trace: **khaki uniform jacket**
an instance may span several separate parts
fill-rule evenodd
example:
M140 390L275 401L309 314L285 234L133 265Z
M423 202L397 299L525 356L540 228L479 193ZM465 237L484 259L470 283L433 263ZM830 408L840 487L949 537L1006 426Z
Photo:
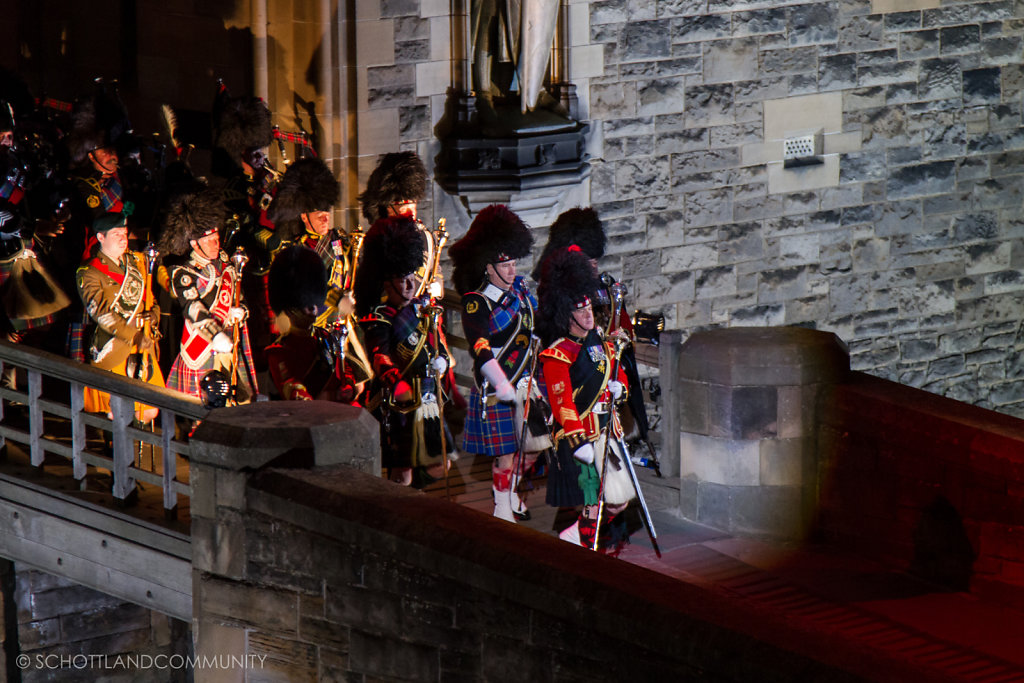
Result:
M115 263L101 252L78 268L76 279L78 291L89 315L96 325L91 346L91 363L99 368L116 371L122 368L135 343L141 340L142 328L139 316L147 310L158 311L146 273L144 256L137 252L127 251L119 263ZM124 276L123 285L111 275Z

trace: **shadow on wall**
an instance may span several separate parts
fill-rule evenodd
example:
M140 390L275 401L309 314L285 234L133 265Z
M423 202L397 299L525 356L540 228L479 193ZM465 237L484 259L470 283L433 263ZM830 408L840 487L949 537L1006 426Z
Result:
M7 66L21 75L34 93L69 102L88 89L94 78L116 79L136 133L145 136L160 130L160 104L167 103L179 110L209 111L216 79L223 78L237 93L251 90L251 31L236 25L240 14L247 16L239 0L207 0L201 3L137 3L133 2L83 3L72 0L43 0L36 3L22 3L14 26L7 26L2 34L26 47Z
M955 591L967 591L976 554L965 531L961 516L954 506L944 496L937 496L925 509L913 533L914 555L910 571L921 577Z

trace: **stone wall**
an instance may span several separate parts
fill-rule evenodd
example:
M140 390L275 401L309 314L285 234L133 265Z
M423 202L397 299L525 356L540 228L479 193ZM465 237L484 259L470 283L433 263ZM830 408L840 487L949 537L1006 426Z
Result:
M192 652L191 629L189 624L137 605L129 603L50 574L15 566L15 600L17 607L17 644L6 643L9 673L18 673L24 683L104 680L120 682L144 680L180 681L191 680L191 669L186 663Z
M1016 319L1024 299L1021 206L1021 96L1024 80L1021 58L1024 11L1013 2L961 2L939 8L935 2L787 2L703 0L605 0L570 3L571 73L579 88L581 115L592 124L592 177L582 203L593 203L605 219L612 243L600 266L625 279L637 308L665 312L669 327L689 332L716 326L805 325L833 332L849 344L854 369L1011 414L1024 414L1020 382L1023 344ZM412 46L435 55L446 36L436 28L435 3L382 2L383 12L395 15L395 65L371 71L372 108L394 108L416 124L400 128L398 145L433 150L423 106L436 122L442 100ZM810 132L821 133L820 164L789 169L782 165L784 139ZM458 213L457 203L438 202L436 213Z
M1022 10L1010 2L961 2L941 8L875 13L870 2L630 2L610 0L590 4L591 40L604 46L604 76L590 80L589 116L605 142L594 164L592 196L613 234L611 254L602 264L632 284L638 308L665 311L669 326L690 331L710 326L807 325L834 332L849 344L853 368L1008 413L1023 414L1017 316L1024 297L1020 247L1021 167ZM778 140L810 128L824 130L822 165L783 170Z
M551 681L700 680L715 681L782 680L824 681L905 680L911 675L896 658L847 649L842 643L817 632L799 630L764 613L750 619L749 608L695 586L583 549L341 466L314 470L268 469L252 475L244 491L246 510L227 521L244 526L244 540L235 545L242 553L228 570L206 567L196 573L194 588L197 651L252 662L248 676L262 680ZM196 681L215 680L209 672L196 671Z
M819 532L829 540L845 548L883 559L889 564L914 571L955 590L970 590L1018 607L1024 606L1024 547L1019 536L1024 517L1024 421L947 399L861 373L853 373L850 381L836 386L826 405L821 433Z

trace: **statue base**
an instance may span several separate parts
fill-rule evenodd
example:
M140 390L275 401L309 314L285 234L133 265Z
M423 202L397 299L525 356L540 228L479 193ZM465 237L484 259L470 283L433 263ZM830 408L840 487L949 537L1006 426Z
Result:
M436 160L435 179L447 191L456 194L487 191L517 192L532 189L576 184L589 176L590 169L586 152L586 136L589 131L588 125L567 117L558 109L543 109L522 113L517 102L499 103L478 100L459 92L449 91L446 117L453 125L439 127L439 131L447 128L445 135L441 135L441 150Z

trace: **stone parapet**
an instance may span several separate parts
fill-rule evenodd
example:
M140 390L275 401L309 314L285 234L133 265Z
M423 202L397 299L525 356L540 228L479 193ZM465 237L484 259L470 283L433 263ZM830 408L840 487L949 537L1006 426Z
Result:
M779 538L804 538L810 529L817 499L817 424L823 387L842 381L849 371L849 357L842 342L833 334L802 328L730 328L696 333L679 350L675 396L678 407L680 477L680 506L684 516L735 534L763 535Z
M351 680L464 681L559 680L617 681L628 680L828 680L834 683L867 679L876 662L871 654L852 661L827 634L797 630L767 614L750 620L748 608L694 585L576 547L545 535L339 465L319 470L265 469L250 476L246 490L244 577L237 578L206 571L195 582L198 654L230 654L252 665L248 671L232 671L233 680ZM196 671L197 682L215 680L213 671Z
M854 371L847 382L834 386L821 422L821 484L817 526L825 540L917 574L953 590L970 592L1020 609L1024 604L1024 421Z

